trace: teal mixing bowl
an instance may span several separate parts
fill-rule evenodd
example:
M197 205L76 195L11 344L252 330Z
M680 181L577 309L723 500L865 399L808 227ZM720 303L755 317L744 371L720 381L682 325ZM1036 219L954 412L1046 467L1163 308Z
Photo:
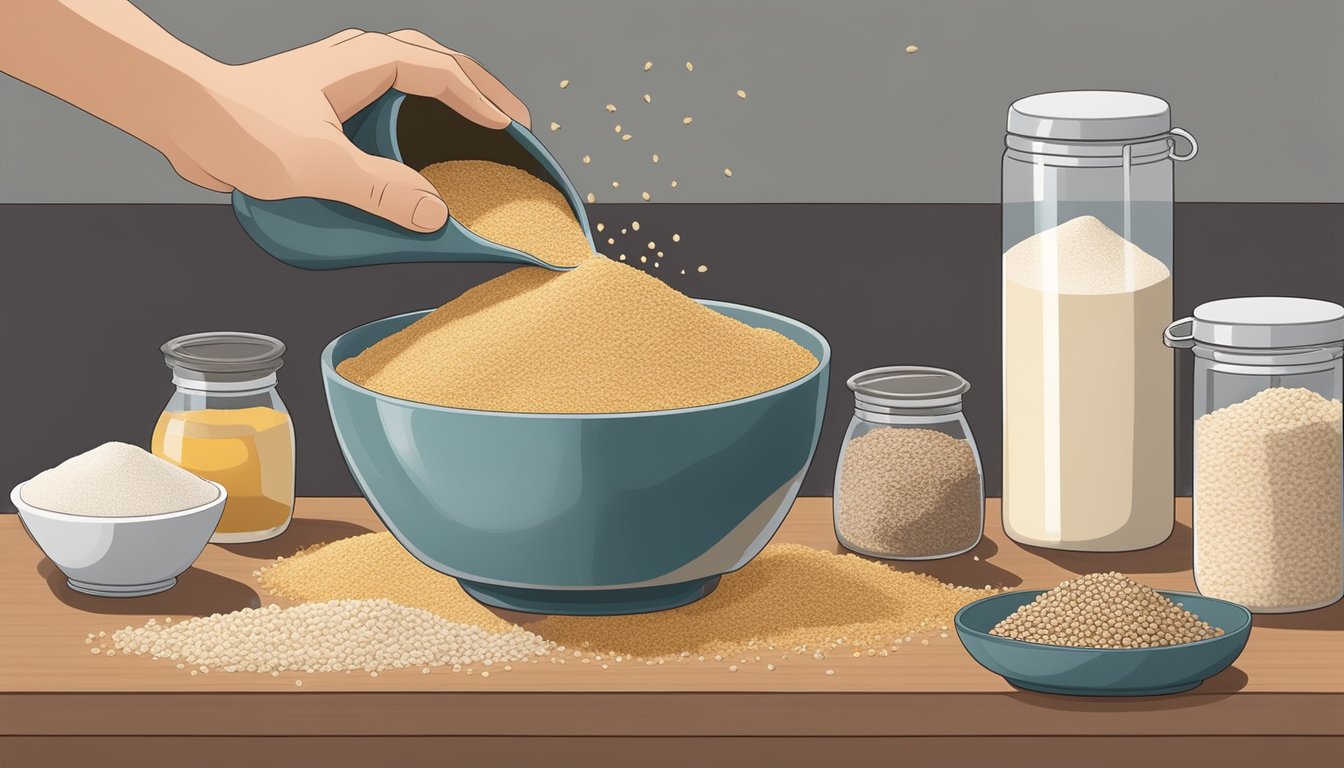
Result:
M378 320L345 333L325 347L321 363L332 422L350 471L383 523L408 551L432 568L456 578L470 595L486 604L519 611L587 615L636 613L677 607L710 594L722 574L741 568L763 549L791 507L813 455L823 420L830 361L830 347L818 332L789 318L740 305L702 301L707 307L752 326L776 330L812 352L820 365L802 379L756 396L697 408L621 414L523 414L438 407L379 394L350 382L336 372L336 365L421 318L426 310Z
M1044 590L1029 590L993 595L964 606L955 616L956 631L966 649L977 662L1019 688L1046 693L1091 696L1146 696L1176 693L1192 689L1230 666L1244 649L1250 635L1252 616L1244 606L1191 593L1166 591L1159 592L1224 632L1223 636L1187 644L1137 649L1095 649L1031 643L990 635L989 631L1017 609L1035 600Z

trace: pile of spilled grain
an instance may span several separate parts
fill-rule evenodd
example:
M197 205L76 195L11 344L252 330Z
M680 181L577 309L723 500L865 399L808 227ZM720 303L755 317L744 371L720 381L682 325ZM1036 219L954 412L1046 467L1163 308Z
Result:
M515 625L498 617L466 594L454 579L431 569L409 554L389 532L359 535L312 547L287 558L282 558L259 572L259 582L270 592L295 601L366 600L386 599L405 606L429 611L450 621L477 626L494 633L510 631Z
M605 617L549 617L529 626L531 630L562 645L649 657L673 656L683 652L705 654L769 648L821 654L837 646L876 648L913 634L946 628L959 608L994 591L953 586L926 575L901 572L850 554L839 555L797 544L773 544L737 573L725 576L714 593L693 604L660 613Z
M420 171L444 199L452 216L469 230L485 239L536 256L544 262L557 266L574 266L591 257L592 249L568 203L556 188L529 173L516 167L482 160L456 160L433 164Z
M914 634L945 630L958 608L995 590L951 586L926 575L903 573L852 555L837 555L798 544L772 544L740 571L725 576L713 594L693 604L664 612L616 617L548 617L527 625L528 630L557 645L562 655L591 655L638 659L693 658L750 650L818 654L843 645L875 649L906 640ZM430 610L455 622L478 624L496 633L515 628L474 602L451 577L430 570L404 551L388 533L374 533L340 541L282 560L261 573L261 584L294 601L377 597Z
M1066 581L1017 610L991 629L990 634L1034 643L1087 648L1144 648L1182 644L1222 636L1223 630L1211 626L1179 604L1117 572L1090 574Z
M386 395L440 406L527 413L603 413L652 411L701 406L755 395L797 380L817 367L813 354L775 331L753 328L703 306L647 274L604 258L592 258L569 272L555 272L539 268L519 268L472 289L409 326L338 365L337 371L350 381Z
M533 634L517 628L501 633L452 622L432 613L382 600L340 600L281 608L275 605L198 618L163 626L152 619L140 628L127 627L113 634L114 647L121 652L185 662L193 666L227 672L327 672L357 670L369 672L414 667L478 664L485 666L533 659L549 654L549 645Z

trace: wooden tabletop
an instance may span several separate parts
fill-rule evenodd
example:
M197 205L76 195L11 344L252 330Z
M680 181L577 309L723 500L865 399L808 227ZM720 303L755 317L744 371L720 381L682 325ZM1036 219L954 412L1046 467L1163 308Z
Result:
M157 596L122 600L91 597L72 591L11 514L0 516L0 571L8 616L0 626L0 747L39 762L90 759L149 736L164 744L191 744L196 765L225 764L283 736L286 745L345 764L377 760L398 736L398 751L415 744L413 754L471 756L518 762L576 749L598 765L602 756L654 765L760 757L817 763L843 749L864 756L995 758L1035 737L1050 737L1057 748L1031 747L1032 765L1076 763L1077 749L1089 749L1091 765L1117 764L1146 755L1140 735L1161 739L1167 755L1270 757L1290 747L1298 757L1344 746L1344 603L1305 614L1256 617L1249 644L1234 666L1185 695L1124 700L1058 697L1017 690L973 662L950 630L885 657L790 658L773 672L753 663L729 673L731 661L656 665L518 665L485 678L439 669L426 676L419 669L367 674L203 674L194 677L167 661L91 654L85 636L171 616L175 619L286 601L264 591L253 573L261 564L309 545L383 528L362 499L302 499L289 532L275 540L252 545L210 546L174 589ZM891 565L962 585L1044 589L1075 573L1118 569L1155 588L1192 590L1190 502L1180 500L1175 534L1161 546L1136 553L1079 554L1020 547L1002 534L997 501L989 501L985 539L971 553L941 561ZM831 526L829 498L800 499L775 539L839 551ZM534 617L506 614L524 625Z

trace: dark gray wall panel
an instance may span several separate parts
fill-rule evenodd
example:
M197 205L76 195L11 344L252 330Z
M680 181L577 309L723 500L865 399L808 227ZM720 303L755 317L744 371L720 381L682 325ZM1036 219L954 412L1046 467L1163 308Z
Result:
M357 492L335 445L317 370L318 353L327 341L356 324L391 314L437 305L504 268L478 265L409 265L330 272L305 272L284 266L260 252L240 230L227 207L204 205L0 205L0 307L7 357L0 369L0 487L5 489L75 453L112 439L145 444L172 387L157 346L176 334L219 329L253 330L278 335L291 346L279 381L299 433L299 491L306 495L345 495ZM885 364L916 363L955 368L973 383L965 408L982 450L989 493L999 493L1000 331L998 206L990 205L678 205L594 205L592 219L606 223L611 233L636 216L642 227L608 251L638 253L652 239L668 254L657 272L688 294L761 306L808 322L827 336L835 350L825 433L803 492L828 495L840 438L853 410L844 379L858 369ZM1230 295L1287 294L1344 301L1344 204L1265 205L1178 204L1176 223L1176 311L1185 315L1199 302ZM1189 492L1188 427L1179 441L1178 489ZM1180 421L1188 419L1190 359L1182 354Z

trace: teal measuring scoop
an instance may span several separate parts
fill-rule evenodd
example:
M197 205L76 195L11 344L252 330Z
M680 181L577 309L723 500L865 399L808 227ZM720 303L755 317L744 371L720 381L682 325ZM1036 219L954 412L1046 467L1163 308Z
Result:
M450 216L443 228L430 234L411 231L347 204L312 198L260 200L235 191L232 196L234 212L245 231L262 249L286 264L306 269L321 270L398 263L433 262L500 262L540 266L556 270L569 269L545 263L533 255L481 238ZM501 131L479 126L437 100L390 91L343 123L344 134L362 151L396 160L418 170L438 162L453 160L487 160L521 168L555 187L564 196L592 247L594 239L581 200L554 157L530 131L515 121Z

